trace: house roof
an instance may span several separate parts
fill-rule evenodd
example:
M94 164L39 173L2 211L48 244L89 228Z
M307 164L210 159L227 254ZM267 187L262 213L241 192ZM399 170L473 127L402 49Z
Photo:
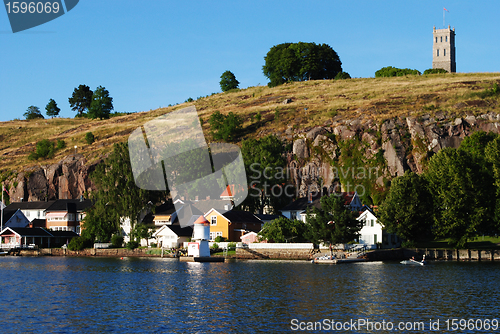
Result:
M50 206L56 201L35 201L33 202L14 202L8 205L6 209L18 210L16 209L27 210L45 210Z
M236 185L235 184L231 184L230 186L229 184L220 196L222 198L234 197L237 193L243 192L246 190L240 184Z
M18 209L7 209L8 207L3 210L3 222L5 223L16 213Z
M46 225L46 219L38 218L34 219L33 219L30 224L35 228L36 227L45 227Z
M93 204L91 200L69 199L58 199L53 202L46 210L47 212L54 211L72 211L76 210L78 212L84 211L86 209L92 206Z
M2 235L9 232L8 230L9 230L23 237L25 236L28 237L49 237L53 236L46 230L41 228L30 228L10 227L6 227L1 233Z
M247 211L233 210L231 210L221 214L230 221L236 223L253 223L262 224L263 222L257 217L252 213Z
M312 197L312 202L310 202L308 197L299 198L283 208L279 211L304 211L308 208L316 207L316 208L321 210L321 202L320 204L321 195L317 195ZM342 192L337 194L341 196L345 199L345 206L350 205L356 195L356 192ZM323 195L327 196L328 194Z
M56 231L50 230L49 232L52 236L57 237L77 237L78 235L78 234L72 231Z
M193 232L193 228L190 226L182 228L180 225L165 225L165 227L171 229L177 236L182 237L180 236L188 237L192 236Z
M312 198L312 202L311 203L307 197L305 197L299 198L286 206L282 209L279 211L304 211L310 208L314 207L318 209L321 209L320 198L322 197L318 195Z
M155 212L155 216L166 215L170 215L174 213L175 211L175 207L172 201L168 201L156 207Z

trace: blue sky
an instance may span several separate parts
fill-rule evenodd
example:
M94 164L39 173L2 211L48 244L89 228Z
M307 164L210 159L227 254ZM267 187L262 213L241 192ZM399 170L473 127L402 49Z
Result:
M265 55L273 45L288 42L311 42L328 44L337 52L342 62L342 68L354 77L373 77L375 71L385 66L408 67L423 71L432 66L432 27L443 28L443 7L447 7L446 23L456 28L457 72L499 72L500 39L496 24L500 10L500 0L473 2L469 0L455 1L416 0L376 1L293 0L283 1L246 1L82 0L73 10L50 22L22 32L12 33L5 9L0 8L0 121L23 119L23 114L30 105L38 106L45 116L45 106L52 97L61 109L61 117L75 117L67 101L76 86L84 83L94 90L99 84L108 89L113 98L116 111L144 111L183 102L190 97L195 98L220 92L220 75L227 70L232 71L240 82L240 88L267 84L268 80L261 73Z

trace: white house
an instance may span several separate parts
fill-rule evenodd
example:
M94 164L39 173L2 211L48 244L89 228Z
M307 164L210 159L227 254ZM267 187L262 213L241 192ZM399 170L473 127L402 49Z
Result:
M366 245L375 245L382 242L383 226L378 222L377 218L370 209L367 209L361 213L361 215L356 219L363 222L363 226L359 233L359 243Z
M366 207L366 208L360 215L357 220L363 222L363 226L359 233L359 243L365 245L369 246L371 248L375 248L378 242L385 248L400 247L401 241L395 234L386 232L383 225L379 223L377 218L373 212L370 208Z
M193 228L190 226L183 228L179 225L164 225L154 233L153 236L156 240L158 247L169 248L177 248L183 245L183 243L189 241L193 233Z

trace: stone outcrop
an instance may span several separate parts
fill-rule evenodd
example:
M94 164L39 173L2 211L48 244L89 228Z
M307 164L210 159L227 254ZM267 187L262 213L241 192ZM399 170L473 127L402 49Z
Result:
M407 170L422 174L426 162L431 155L446 147L458 148L464 138L477 131L500 133L500 114L490 113L478 116L470 115L463 117L447 116L440 111L434 115L426 115L419 117L393 118L377 124L370 120L366 121L357 119L353 120L333 121L326 122L324 126L304 129L288 128L282 139L288 141L293 141L293 151L288 157L288 165L291 180L298 191L298 196L306 196L308 191L315 191L336 189L339 181L337 166L342 168L350 157L342 156L340 148L343 143L354 143L355 149L361 151L364 163L378 163L381 169L377 184L382 185L383 178L389 179L403 175Z
M77 199L86 192L96 189L89 178L90 174L96 167L99 162L88 164L85 158L81 154L68 156L60 162L51 165L31 167L25 171L20 173L15 177L7 181L10 192L10 201L39 201L61 199Z

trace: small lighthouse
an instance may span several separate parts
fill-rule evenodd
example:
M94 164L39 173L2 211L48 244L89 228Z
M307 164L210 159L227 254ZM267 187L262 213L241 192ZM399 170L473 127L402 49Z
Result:
M204 216L200 216L194 223L193 232L193 241L188 243L188 256L199 257L210 257L209 241L210 239L210 224L208 220Z

